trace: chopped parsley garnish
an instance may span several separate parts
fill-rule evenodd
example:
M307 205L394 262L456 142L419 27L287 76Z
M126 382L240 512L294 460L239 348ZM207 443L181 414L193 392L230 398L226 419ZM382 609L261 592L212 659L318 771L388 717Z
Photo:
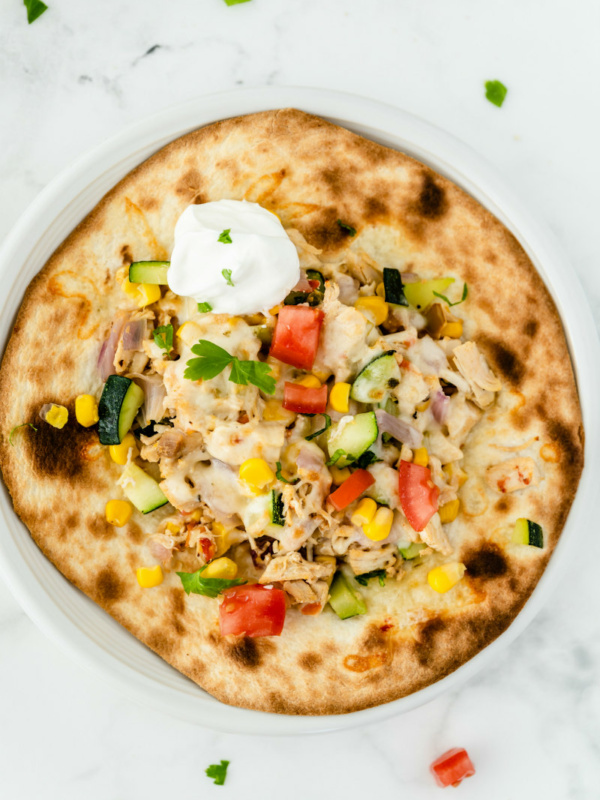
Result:
M489 101L498 107L501 107L505 99L508 90L506 86L496 79L492 81L485 81L485 87L486 91L485 96Z
M228 285L234 287L235 284L233 283L232 278L232 270L230 269L222 269L222 274L225 280Z
M28 24L32 24L36 20L48 9L48 6L40 0L24 0L24 4L27 10L27 14Z
M278 461L276 464L276 478L282 482L287 484L294 485L300 481L299 476L292 480L289 480L284 477L282 473L282 464Z
M226 779L227 769L230 762L226 760L221 760L220 764L212 764L205 770L207 777L214 779L214 784L219 785L224 785ZM248 0L226 0L227 4L230 5L236 2L245 2Z
M167 324L169 325L157 327L153 332L153 338L156 345L160 348L166 351L167 355L170 353L173 348L173 337L174 333L172 324Z
M345 223L340 219L339 220L338 218L337 223L341 229L347 232L352 237L356 235L357 231L354 227Z
M463 288L462 298L458 301L453 303L445 296L437 292L433 291L433 294L443 300L447 303L449 307L452 307L460 304L466 300L468 295L468 287L465 281Z
M231 229L226 229L221 232L221 233L218 238L218 242L223 243L232 243L232 240L230 234Z
M352 466L361 469L365 469L372 464L382 461L375 453L370 450L367 450L354 462Z
M241 360L229 354L226 350L207 340L201 340L191 348L192 352L199 357L187 361L184 378L195 381L213 379L223 371L227 366L231 364L231 373L228 381L241 385L253 384L268 395L275 392L276 381L271 375L271 369L269 365L258 361Z
M374 578L378 578L380 586L385 586L386 578L386 574L385 570L381 569L379 570L374 570L370 572L355 576L355 580L362 586L367 586L369 581Z
M222 592L232 587L242 585L247 581L236 579L203 578L202 573L206 568L207 564L195 572L192 573L180 572L175 573L180 577L184 591L188 594L193 593L213 598L215 598Z
M202 302L197 304L198 311L201 313L207 313L211 312L213 307L210 303L206 302Z
M23 423L17 425L12 428L9 434L8 439L11 446L14 446L13 436L16 431L21 428L28 426L32 428L33 430L37 432L37 428L31 423Z
M310 441L314 439L322 434L328 430L332 423L331 418L328 414L323 413L321 416L323 416L325 420L325 426L321 429L305 437L306 441Z

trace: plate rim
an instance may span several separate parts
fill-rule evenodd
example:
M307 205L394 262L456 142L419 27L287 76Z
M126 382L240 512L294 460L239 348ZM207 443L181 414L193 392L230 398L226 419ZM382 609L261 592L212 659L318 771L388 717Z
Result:
M210 729L232 733L292 735L347 729L386 719L424 704L448 690L462 685L491 661L497 651L510 645L540 611L570 562L569 549L572 554L589 528L593 504L585 505L585 498L595 490L590 476L600 467L600 428L592 405L600 387L600 376L595 376L594 363L600 362L600 345L593 317L577 275L550 230L523 205L484 158L450 134L415 115L389 104L345 92L307 87L266 87L238 89L206 95L165 109L122 128L118 133L80 156L50 181L16 222L0 249L0 275L8 275L10 267L35 257L36 246L73 203L101 180L101 176L153 146L155 150L186 132L223 118L278 108L295 107L332 120L372 138L409 140L418 137L407 152L452 179L492 211L516 236L536 263L542 262L541 276L557 304L569 346L577 379L585 432L585 464L576 496L554 554L529 599L506 631L453 673L415 693L383 705L344 715L324 716L290 716L248 710L222 704L190 682L201 698L202 718L180 690L160 687L89 636L39 583L35 592L25 574L29 566L14 537L26 532L30 545L38 549L14 511L6 487L2 484L0 510L4 523L0 536L0 573L20 605L37 626L78 662L131 699ZM20 266L4 301L0 339L4 351L14 315L22 299L23 278ZM103 611L61 577L70 588L98 610ZM29 241L27 258L23 256L24 243ZM181 695L180 702L174 702L173 691Z

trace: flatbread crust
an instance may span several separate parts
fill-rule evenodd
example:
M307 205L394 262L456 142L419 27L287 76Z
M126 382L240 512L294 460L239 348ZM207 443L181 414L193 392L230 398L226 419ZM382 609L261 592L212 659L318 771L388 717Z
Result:
M455 670L504 631L529 597L557 542L576 491L583 464L583 431L575 382L560 319L549 294L521 246L497 219L459 188L417 161L301 111L286 109L225 120L190 133L168 145L124 178L70 235L28 287L0 370L0 464L16 510L42 551L64 575L156 653L223 702L250 708L288 714L346 713L393 700L424 687ZM398 266L426 277L450 275L469 284L465 336L476 341L505 387L468 442L464 466L470 478L460 492L463 512L449 530L457 558L467 565L466 579L446 596L416 588L409 603L406 581L368 589L369 614L341 622L329 608L316 618L289 612L281 638L236 639L219 635L216 601L196 595L185 596L178 577L170 572L160 588L140 590L133 574L137 566L153 564L143 540L155 529L158 512L145 518L136 512L127 527L115 530L104 519L105 501L120 496L116 484L120 472L93 432L74 422L74 401L77 394L101 392L95 361L115 313L129 303L114 280L115 271L131 260L169 258L176 219L187 205L223 198L249 199L277 212L286 227L295 227L330 260L337 262L346 251L365 252L383 266ZM538 486L506 496L493 491L483 480L486 466L523 453L533 456L544 480ZM543 525L545 549L511 546L508 532L521 515ZM70 409L70 421L61 432L36 420L40 406L53 400ZM22 422L33 422L39 430L20 428L11 447L7 432ZM354 238L336 223L339 218L359 231Z

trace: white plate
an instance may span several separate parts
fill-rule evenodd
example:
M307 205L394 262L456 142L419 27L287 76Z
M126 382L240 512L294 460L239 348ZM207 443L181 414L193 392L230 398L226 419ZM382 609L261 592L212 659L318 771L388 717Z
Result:
M407 113L381 103L341 93L311 89L277 87L230 92L205 97L161 113L132 126L76 162L42 192L20 220L0 250L0 276L10 287L0 317L0 341L3 349L26 286L68 234L118 180L164 144L194 128L225 118L252 112L291 106L319 115L384 144L407 152L457 183L493 212L519 239L548 286L560 312L575 365L586 432L586 464L577 496L556 551L531 598L505 633L450 676L414 694L382 706L342 716L314 717L283 716L239 709L221 704L152 653L65 579L40 552L13 511L7 491L2 485L0 508L4 524L0 529L0 571L27 614L66 651L128 697L195 723L226 732L273 734L293 734L350 728L405 712L460 684L496 657L529 623L545 601L590 521L596 490L591 477L598 474L600 447L598 416L593 409L599 395L600 349L592 317L578 279L548 231L519 203L484 160L454 138Z

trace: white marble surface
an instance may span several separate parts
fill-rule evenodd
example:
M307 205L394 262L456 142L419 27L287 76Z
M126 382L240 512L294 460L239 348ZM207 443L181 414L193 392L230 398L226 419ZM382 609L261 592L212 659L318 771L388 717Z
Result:
M509 0L480 3L470 0L401 0L257 0L229 9L222 0L149 0L145 2L48 0L52 8L29 28L21 0L0 0L0 238L40 189L76 156L147 113L202 94L244 85L310 85L345 90L396 104L454 133L494 163L514 189L550 225L570 255L600 323L600 273L597 268L600 105L598 99L600 7L592 0ZM447 748L461 744L470 751L478 773L457 790L461 797L512 800L533 796L559 800L600 797L600 530L589 533L588 552L570 567L544 612L492 667L461 689L405 716L359 730L316 737L279 739L215 734L129 703L71 661L37 630L0 583L0 797L12 800L42 796L47 800L108 800L226 796L306 798L388 796L423 800L440 796L427 769L430 761ZM510 88L506 104L499 110L483 99L482 82L497 77ZM225 787L216 787L204 775L204 767L223 758L232 761Z

